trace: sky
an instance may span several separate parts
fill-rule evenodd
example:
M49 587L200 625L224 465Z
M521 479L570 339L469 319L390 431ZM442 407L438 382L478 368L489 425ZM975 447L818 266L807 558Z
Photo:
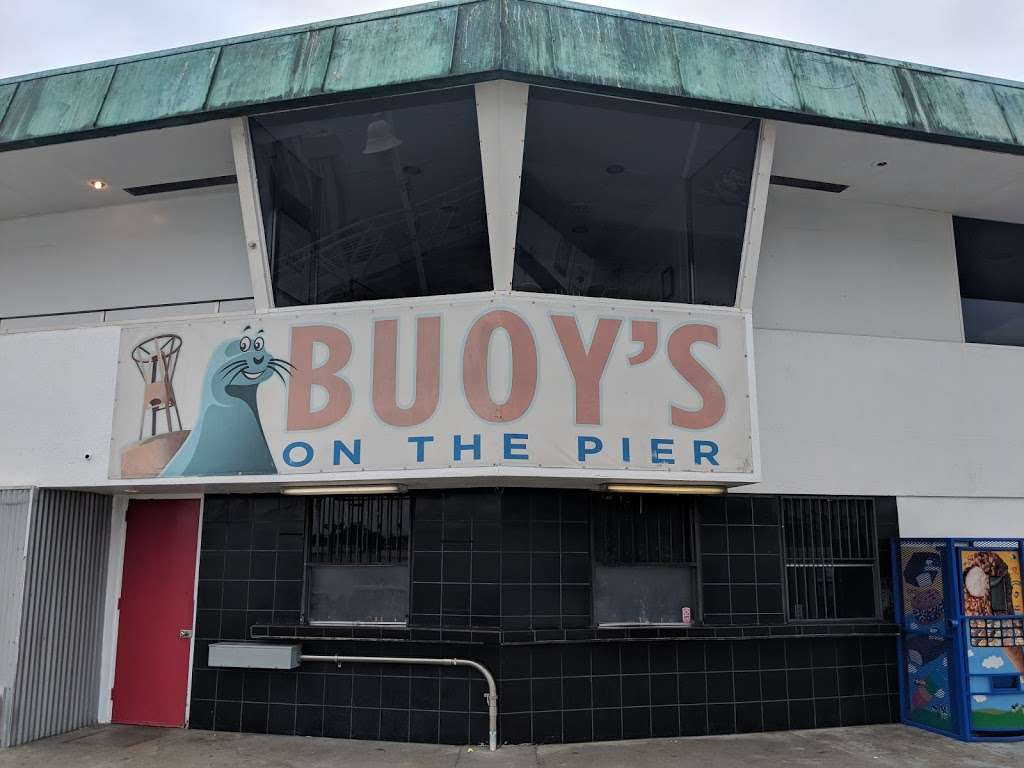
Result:
M712 26L1016 80L1024 80L1024 3L1019 0L714 0L602 0L606 6ZM0 78L158 50L411 4L393 0L0 0Z

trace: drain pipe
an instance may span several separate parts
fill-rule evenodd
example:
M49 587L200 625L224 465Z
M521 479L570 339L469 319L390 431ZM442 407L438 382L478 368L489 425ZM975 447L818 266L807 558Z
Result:
M497 751L497 710L498 696L494 677L484 665L471 660L455 658L420 658L328 655L303 655L299 656L302 662L320 662L333 663L339 666L344 663L373 663L434 666L460 666L473 668L482 674L488 683L489 691L484 697L488 704L489 728L489 751Z

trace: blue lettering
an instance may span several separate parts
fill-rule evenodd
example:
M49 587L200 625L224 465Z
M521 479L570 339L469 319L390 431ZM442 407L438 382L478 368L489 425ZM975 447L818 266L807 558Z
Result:
M600 438L593 436L586 436L580 435L577 439L577 446L578 462L586 462L587 456L599 453L603 448L603 442Z
M718 466L719 462L716 458L719 448L718 444L712 441L702 440L695 440L693 443L694 457L694 462L699 467L705 459L713 466Z
M463 444L461 435L457 434L453 436L453 460L457 461L461 460L462 453L468 450L472 450L473 454L473 460L480 460L481 456L481 434L474 434L472 442L468 444Z
M523 433L505 433L503 442L504 448L504 459L509 460L526 460L529 458L526 452L527 447L525 442L530 435Z
M350 450L346 444L340 440L335 440L333 444L334 451L333 454L333 464L336 466L340 464L342 453L346 456L351 463L357 465L361 463L361 439L355 439L353 442L353 448Z
M409 443L416 445L416 459L417 463L421 463L425 461L425 444L435 441L433 436L412 436L407 439Z
M629 462L631 459L630 438L626 437L623 437L621 442L622 448L622 460L625 462Z
M675 462L672 456L672 447L674 444L674 439L663 439L651 438L651 461L655 464L674 464Z
M314 450L310 444L302 441L289 443L284 449L283 454L283 459L285 463L292 467L301 467L310 463L314 455ZM297 449L301 449L304 453L303 459L292 459L292 452Z

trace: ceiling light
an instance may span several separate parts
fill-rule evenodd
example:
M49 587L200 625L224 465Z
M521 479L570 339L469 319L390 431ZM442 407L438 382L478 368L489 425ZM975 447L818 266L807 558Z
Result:
M101 179L92 179L87 182L89 187L97 191L101 191L106 190L109 186L107 182Z
M625 167L620 164L611 164L606 167L606 173L612 175L616 175L621 174L625 171Z
M413 165L405 165L402 169L405 174L411 176L416 176L421 174L422 170L419 166Z
M884 161L878 161L874 163L874 166L880 168L888 166L888 162L883 160Z
M376 485L345 485L323 486L295 486L282 488L281 493L285 495L353 495L386 494L400 493L405 489L397 484L380 484Z
M720 495L725 493L725 487L721 486L679 485L627 484L609 483L604 486L605 491L613 493L639 493L685 495Z

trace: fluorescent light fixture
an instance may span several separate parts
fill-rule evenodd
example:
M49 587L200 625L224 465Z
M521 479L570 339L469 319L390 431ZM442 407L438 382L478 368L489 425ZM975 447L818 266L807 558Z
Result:
M377 494L389 494L400 493L405 489L397 484L378 484L376 485L344 485L322 486L295 486L282 488L281 493L287 495L354 495Z
M638 493L684 495L721 495L727 490L722 486L676 485L635 484L617 483L609 483L604 486L605 491L613 493Z

